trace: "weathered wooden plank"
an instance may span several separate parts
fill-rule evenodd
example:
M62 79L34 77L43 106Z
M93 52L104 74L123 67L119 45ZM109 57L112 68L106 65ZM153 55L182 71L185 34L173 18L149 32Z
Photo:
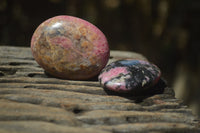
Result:
M48 107L35 105L33 104L21 103L5 101L6 100L1 100L0 103L0 109L1 107L0 116L0 120L3 121L20 120L18 121L25 120L30 121L28 120L38 121L36 120L43 121L52 122L60 124L66 124L71 126L79 124L80 123L76 120L75 120L72 112L69 112L61 108Z
M191 123L195 124L194 119L195 118L191 115L186 115L181 113L177 113L159 112L133 111L122 111L108 110L104 110L102 113L102 110L93 110L95 111L90 111L86 112L80 116L77 117L79 120L85 123L93 125L113 125L125 123L134 123L139 122L137 123L148 122L169 122L182 123L184 120L184 123L188 124L188 123L192 124ZM101 114L104 113L104 115Z
M185 105L179 100L174 97L174 91L170 88L164 85L164 81L153 87L153 91L140 96L128 95L118 95L104 90L98 83L96 78L88 81L76 81L59 79L46 74L44 71L34 60L31 53L30 48L1 46L0 49L0 132L9 133L32 133L30 132L46 133L57 132L62 133L66 132L75 133L81 132L86 133L94 132L101 133L107 132L111 133L154 132L195 132L200 132L200 122ZM115 51L111 51L111 56L109 62L125 58L134 58L146 60L146 58L139 54L131 52Z
M111 132L118 133L142 133L140 132L149 133L198 133L199 131L196 127L192 125L188 125L183 123L172 123L174 122L169 123L163 122L159 123L155 122L150 122L152 123L135 123L121 124L113 126L109 126L105 125L101 126L97 126L98 129L104 129Z
M102 129L97 130L96 128L91 128L83 127L75 126L77 127L65 125L55 124L51 122L35 121L6 121L4 122L0 121L0 132L3 133L111 133L109 132L100 130Z
M52 83L46 84L39 84L35 83L37 84L31 83L2 83L1 82L0 87L13 88L13 89L16 88L28 88L26 89L30 88L51 90L56 90L71 91L83 93L92 94L102 95L106 95L105 91L104 91L101 87L93 86L91 84L87 85L89 84L82 85L76 84L77 85L73 84L69 85L59 84L50 84Z
M133 103L128 103L104 102L84 102L81 100L70 98L59 98L61 99L55 98L51 98L51 99L44 97L38 96L30 97L30 95L22 94L15 95L13 94L6 94L8 95L0 96L1 99L4 99L17 102L35 104L40 104L44 106L48 106L55 107L63 108L70 111L77 110L83 112L91 110L105 110L109 109L116 110L139 111L146 111L153 112L157 111L164 112L169 112L182 113L186 115L192 115L190 110L181 106L177 103L166 103L162 105L152 106L141 106L137 104Z

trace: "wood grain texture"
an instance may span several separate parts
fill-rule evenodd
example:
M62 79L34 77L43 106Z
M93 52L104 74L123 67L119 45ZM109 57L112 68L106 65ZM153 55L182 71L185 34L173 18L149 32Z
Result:
M55 78L45 73L43 69L35 62L29 48L19 47L13 47L1 46L0 49L0 132L5 133L30 133L34 132L41 133L95 133L125 133L140 132L144 133L149 132L173 132L196 133L200 132L200 122L182 102L181 100L175 98L173 90L167 86L163 86L164 81L153 88L153 91L139 96L129 95L119 95L113 94L103 89L96 80L95 78L88 81L78 81L66 80ZM115 51L111 51L111 55L109 63L116 60L126 58L134 58L146 60L146 58L139 54L131 52Z

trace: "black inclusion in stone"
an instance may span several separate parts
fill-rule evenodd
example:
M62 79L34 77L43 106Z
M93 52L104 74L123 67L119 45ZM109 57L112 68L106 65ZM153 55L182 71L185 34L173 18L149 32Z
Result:
M142 91L142 89L147 87L151 85L152 84L156 77L155 76L157 75L153 75L153 73L151 71L147 70L147 67L151 67L150 66L143 64L136 64L132 66L127 67L129 68L128 69L131 73L131 78L126 79L125 81L127 86L126 88L131 88L131 90L136 91ZM148 80L144 77L148 77L149 79L149 81L146 81ZM142 83L145 82L144 84Z

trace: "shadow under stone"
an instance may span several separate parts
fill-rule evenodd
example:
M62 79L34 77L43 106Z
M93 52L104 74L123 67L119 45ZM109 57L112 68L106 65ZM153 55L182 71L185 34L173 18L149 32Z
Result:
M67 80L72 80L70 79L69 79L58 77L52 75L46 71L44 71L44 74L49 78L55 78ZM91 78L83 80L78 80L81 81L98 81L98 76L98 75ZM77 79L76 81L78 81Z
M115 92L110 90L106 88L104 88L105 92L109 95L115 95L123 97L128 99L133 100L137 103L143 102L143 100L154 95L159 94L163 94L165 89L167 86L166 82L165 80L161 78L158 82L158 83L151 87L147 88L142 91L135 91L135 90L127 92Z

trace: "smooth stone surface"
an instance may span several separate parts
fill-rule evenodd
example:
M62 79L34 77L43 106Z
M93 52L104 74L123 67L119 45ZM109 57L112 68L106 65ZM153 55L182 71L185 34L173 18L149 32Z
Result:
M138 60L133 60L129 59L127 60L120 60L112 63L108 65L103 69L98 78L100 82L101 86L102 86L107 89L118 92L123 92L138 91L142 91L149 87L150 87L157 83L160 78L161 74L161 72L159 68L157 66L146 61Z
M40 25L39 26L34 33L32 37L31 43L31 47L33 55L38 64L42 67L49 73L54 76L61 78L69 79L82 80L91 78L99 74L102 69L104 68L108 61L109 57L109 48L107 40L105 36L97 27L90 23L82 19L70 16L57 16L47 20Z

